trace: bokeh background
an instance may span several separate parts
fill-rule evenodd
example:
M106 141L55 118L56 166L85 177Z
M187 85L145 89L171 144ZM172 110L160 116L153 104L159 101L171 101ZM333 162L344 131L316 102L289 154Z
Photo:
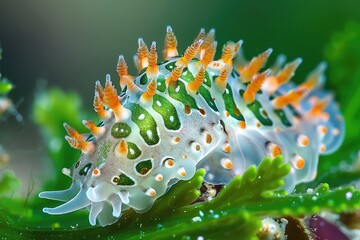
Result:
M0 72L14 83L16 88L8 95L14 102L19 104L18 110L24 117L24 123L18 123L11 116L0 128L0 142L12 156L9 165L24 182L23 191L26 192L33 179L37 187L47 175L47 153L38 128L33 122L32 104L40 88L58 87L66 91L73 91L80 95L83 110L90 112L92 108L93 90L95 80L103 80L108 72L117 80L115 68L119 54L124 54L132 74L137 74L131 59L137 50L137 38L142 36L147 44L157 40L159 50L162 47L166 26L171 25L178 39L180 52L186 49L196 36L202 26L207 30L216 28L216 38L220 46L229 40L237 41L242 38L245 55L249 58L270 47L274 49L272 61L277 54L284 53L290 60L300 56L304 60L294 79L300 81L324 58L324 47L330 40L334 33L342 30L349 21L360 22L360 1L348 0L337 1L333 0L317 0L289 1L285 0L263 1L205 1L166 1L154 0L114 1L65 0L59 1L35 0L29 1L0 0L0 40L3 51L3 59L0 63ZM67 159L71 164L76 159Z

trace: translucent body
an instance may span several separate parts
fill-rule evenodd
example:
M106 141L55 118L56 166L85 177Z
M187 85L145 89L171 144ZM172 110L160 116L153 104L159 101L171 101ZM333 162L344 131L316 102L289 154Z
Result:
M255 94L255 102L249 103L242 98L249 84L241 81L241 77L235 68L231 69L224 86L220 86L218 77L226 64L223 60L211 62L206 69L206 76L198 90L193 92L186 88L194 80L200 69L197 59L193 59L182 70L180 78L173 82L166 82L180 59L176 57L158 65L158 72L154 78L154 71L149 74L144 71L132 81L137 85L123 90L119 97L122 110L114 102L107 101L111 106L101 123L99 133L86 141L86 150L68 173L74 180L69 190L40 193L40 197L63 201L64 205L50 209L45 207L44 212L52 214L61 214L87 207L90 211L89 222L95 226L97 218L101 226L111 224L119 218L123 210L131 208L141 213L149 209L157 198L163 195L174 181L191 179L197 168L206 168L205 182L216 184L226 184L236 175L241 175L248 166L258 164L267 156L283 155L285 161L293 168L285 180L285 189L291 191L298 182L310 181L315 177L319 154L325 154L334 151L342 141L344 129L342 118L332 99L320 114L311 112L317 100L328 95L320 90L321 84L312 88L299 103L279 109L275 109L271 100L278 96L286 94L293 85L284 83L275 93L267 92L266 88ZM154 96L151 90L146 98L142 97L152 79L156 79L157 89ZM106 84L111 84L109 78ZM127 112L121 115L120 111Z

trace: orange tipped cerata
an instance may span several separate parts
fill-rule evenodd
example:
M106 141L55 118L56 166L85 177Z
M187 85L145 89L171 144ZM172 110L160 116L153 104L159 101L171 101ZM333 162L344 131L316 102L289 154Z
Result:
M141 100L147 102L151 101L156 92L156 80L152 79L154 80L151 80L147 87L147 89L141 96Z
M169 26L168 26L164 45L163 56L164 60L168 60L170 58L175 57L179 55L177 49L177 40L171 27Z
M148 57L148 66L146 70L146 75L147 73L148 78L156 78L159 72L158 66L157 63L158 56L156 50L156 42L152 42L152 44L150 48L150 51Z
M268 70L260 74L255 75L251 82L250 83L247 87L247 88L243 95L244 100L249 104L254 102L256 93L260 90L262 85L269 74L270 72L270 70Z
M206 67L202 66L196 76L194 80L187 85L187 90L191 93L195 94L198 91L202 84L205 78L205 68Z
M242 81L246 83L251 81L253 76L264 66L267 60L272 52L272 50L271 48L253 58L250 62L244 69L240 70L241 76Z
M138 47L137 54L135 58L135 63L138 70L140 70L148 66L148 55L149 53L148 48L145 43L143 39L141 38L139 38L138 41Z

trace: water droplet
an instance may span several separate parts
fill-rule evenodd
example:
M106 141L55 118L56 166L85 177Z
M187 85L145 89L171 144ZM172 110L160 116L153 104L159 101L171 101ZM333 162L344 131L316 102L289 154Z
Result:
M351 199L353 195L352 192L347 192L345 195L346 199L349 200Z
M160 229L164 229L164 226L160 224L157 224L157 229L162 230Z
M200 209L199 214L201 218L202 216L203 218L204 214Z

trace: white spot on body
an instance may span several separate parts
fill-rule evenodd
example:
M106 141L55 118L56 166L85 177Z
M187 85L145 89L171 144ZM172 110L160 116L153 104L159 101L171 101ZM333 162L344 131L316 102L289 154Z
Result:
M309 143L309 139L306 135L302 134L300 134L297 139L297 142L299 146L304 147L308 145Z
M353 195L352 192L347 192L345 195L346 199L349 200L351 199Z
M220 162L222 167L226 169L231 169L232 167L232 162L231 160L227 158L222 158Z
M169 159L165 161L165 166L166 168L170 168L174 167L175 163L174 160L170 159Z
M174 122L174 116L170 116L169 119L171 122Z
M180 84L177 88L176 86L175 92L177 92L177 94L180 90Z
M177 172L180 176L185 177L187 174L186 169L185 171L184 167L180 167L182 168L179 168Z
M157 194L156 193L155 189L151 188L150 188L146 190L145 194L149 196L153 197Z
M155 180L158 181L162 181L163 179L163 175L162 174L158 174L155 176Z
M146 133L150 140L151 139L153 138L153 134L151 130L147 130Z
M143 115L142 113L138 118L139 120L143 120L145 117L144 113Z
M160 108L162 105L160 101L156 101L156 103Z

